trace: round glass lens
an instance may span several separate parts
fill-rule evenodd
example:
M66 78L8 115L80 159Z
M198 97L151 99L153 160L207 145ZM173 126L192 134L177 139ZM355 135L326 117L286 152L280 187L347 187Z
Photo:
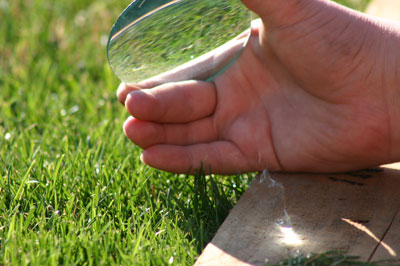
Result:
M228 42L247 30L250 26L251 14L239 0L136 0L128 6L118 19L113 27L109 38L107 50L109 62L113 71L122 82L129 83L137 83L149 79L158 84L189 79L209 80L221 72L237 58L247 39L246 35L233 41ZM216 49L224 44L224 48Z

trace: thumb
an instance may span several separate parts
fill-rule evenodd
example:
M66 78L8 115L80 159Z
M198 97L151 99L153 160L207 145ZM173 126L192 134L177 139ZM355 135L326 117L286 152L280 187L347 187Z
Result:
M297 20L299 16L303 17L308 15L315 11L313 7L318 2L327 2L324 0L241 0L245 6L257 14L263 21L263 22L269 26L278 26L287 25Z

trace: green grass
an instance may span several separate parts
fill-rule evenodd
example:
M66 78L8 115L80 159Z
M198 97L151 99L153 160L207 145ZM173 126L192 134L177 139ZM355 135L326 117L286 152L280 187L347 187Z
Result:
M119 264L128 265L132 264L153 265L163 264L186 265L192 264L205 245L212 237L232 207L247 187L252 175L225 177L218 176L206 177L200 173L195 176L175 175L151 169L141 164L139 158L140 151L123 136L121 128L127 114L115 99L115 90L118 84L107 63L105 45L112 23L129 1L103 0L92 1L86 0L54 1L48 0L15 0L0 2L0 228L0 265Z

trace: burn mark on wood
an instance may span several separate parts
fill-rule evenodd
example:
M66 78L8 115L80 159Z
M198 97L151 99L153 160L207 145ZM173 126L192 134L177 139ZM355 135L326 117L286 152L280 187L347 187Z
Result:
M329 177L329 179L335 182L341 182L346 183L351 185L364 186L364 183L362 183L346 179L339 178L335 177Z
M368 220L355 220L356 223L362 224L366 224L370 221Z
M384 169L382 168L376 167L378 168L373 168L363 170L367 172L377 173L384 172Z
M363 179L368 179L373 177L374 176L370 174L354 173L350 173L351 176L356 177Z
M368 179L373 178L375 173L379 173L384 172L384 169L380 168L369 168L371 169L366 169L361 171L353 172L349 172L345 174L352 176L353 177L357 177L363 179Z

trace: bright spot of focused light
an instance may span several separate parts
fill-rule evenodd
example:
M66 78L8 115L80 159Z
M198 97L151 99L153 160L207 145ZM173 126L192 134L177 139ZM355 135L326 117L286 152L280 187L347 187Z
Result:
M294 246L298 246L303 244L303 242L300 238L294 231L292 227L287 227L279 226L279 229L283 235L283 242L288 245Z

